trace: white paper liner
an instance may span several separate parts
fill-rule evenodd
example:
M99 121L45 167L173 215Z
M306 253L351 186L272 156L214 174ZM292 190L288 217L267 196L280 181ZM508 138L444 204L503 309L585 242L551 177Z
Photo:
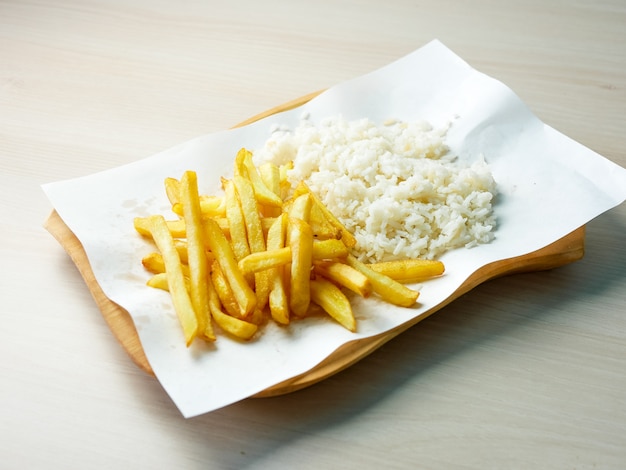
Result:
M508 87L475 70L439 42L435 40L407 56L379 70L335 86L299 108L263 119L246 127L203 136L134 163L81 178L44 185L44 190L59 215L83 245L95 276L105 295L128 311L134 320L143 349L158 380L185 417L192 417L237 402L311 369L344 343L388 331L427 312L446 300L472 273L488 263L532 252L558 240L626 199L626 170L542 123ZM296 127L304 111L314 123L325 117L341 115L349 120L367 117L379 123L391 118L408 121L425 120L437 127L453 119L447 140L452 152L469 161L484 155L494 174L499 193L495 209L498 220L495 242L474 248L456 250L443 256L447 274L423 287L419 305L411 309L397 308L374 299L355 301L358 333L350 333L332 321L321 317L295 322L285 329L270 323L254 341L242 344L221 334L213 346L197 341L187 349L167 292L145 287L149 275L141 265L141 257L153 250L152 245L133 231L133 218L156 213L171 213L163 187L164 177L180 177L185 170L197 170L201 192L214 193L219 190L219 176L231 176L234 157L239 148L259 149L275 124Z

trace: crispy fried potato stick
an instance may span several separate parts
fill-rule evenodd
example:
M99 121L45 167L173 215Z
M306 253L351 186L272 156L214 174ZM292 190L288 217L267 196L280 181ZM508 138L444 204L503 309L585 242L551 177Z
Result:
M269 244L269 233L268 236L268 250L250 254L239 261L238 265L241 271L245 274L253 273L285 265L292 261L292 251L290 246L284 246L280 248L272 249ZM312 250L312 260L336 260L345 258L348 254L348 250L340 240L331 239L329 240L314 240Z
M248 241L251 253L261 252L266 250L266 244L257 202L252 184L248 179L240 176L235 176L233 180L239 197L242 210L247 229ZM259 272L254 275L255 289L257 300L256 305L257 309L262 310L267 303L269 296L270 288L267 273Z
M279 195L275 193L265 184L252 160L252 153L246 149L241 149L236 156L236 165L241 176L246 176L253 186L256 197L259 203L270 206L282 207L282 200Z
M276 196L282 200L281 193L282 195L281 189L280 170L278 166L270 162L261 165L258 169L261 178L270 191L277 195ZM262 209L263 215L266 217L276 217L280 215L282 211L282 203L281 206L271 206L265 205Z
M374 291L384 300L395 305L406 307L410 307L414 305L419 296L419 292L413 290L383 274L378 273L359 261L353 255L349 255L346 259L347 264L359 271L369 278Z
M185 223L183 219L178 219L174 220L169 220L165 222L168 229L170 233L173 238L185 238L186 234ZM148 217L135 217L134 220L134 227L138 233L144 236L151 236L149 225Z
M206 219L204 223L207 244L214 255L231 288L239 306L241 315L244 317L252 312L256 305L256 297L255 293L245 279L242 273L239 269L229 242L226 238L219 226L213 219Z
M240 310L239 305L229 284L221 269L217 260L214 260L211 266L211 278L214 289L224 309L228 314L238 318L242 317Z
M186 345L190 346L198 333L198 322L191 299L187 290L184 276L182 270L179 256L174 244L172 236L163 217L158 215L148 217L148 227L154 241L163 257L165 265L167 277L167 281L173 304L184 334Z
M363 297L368 297L371 293L373 289L369 278L354 268L342 262L319 262L314 264L314 272L322 276L327 279L347 288Z
M256 333L258 329L258 326L254 324L229 315L223 312L221 309L219 298L213 285L209 279L208 283L209 305L211 314L216 323L227 333L239 339L248 340L252 338Z
M164 181L165 191L166 189L166 194L171 205L173 206L180 203L180 196L179 198L180 190L180 184L178 180L171 177L167 177Z
M290 219L299 219L305 222L309 223L311 211L312 204L312 200L309 194L305 193L294 198L294 199L290 206L288 211Z
M313 260L327 260L342 259L346 257L349 253L348 249L342 241L338 239L328 239L324 240L314 240L313 247Z
M221 196L201 195L199 196L200 210L203 217L224 217L226 208L224 198ZM179 202L172 205L172 211L176 214L182 217L183 213L182 204Z
M416 282L438 276L442 275L446 269L442 262L437 260L415 259L408 259L402 260L383 262L368 264L369 268L377 272L388 276L393 279L403 283Z
M311 301L318 305L340 324L350 331L356 331L356 322L350 302L340 288L331 282L321 277L310 281Z
M235 176L233 180L240 202L244 219L246 224L249 245L251 252L255 252L264 251L266 248L262 225L254 190L249 180L239 176Z
M196 173L192 171L186 171L180 181L180 198L183 206L184 218L186 227L190 293L191 298L198 321L198 334L205 339L213 341L215 337L212 326L208 300L208 293L207 282L209 273L207 257L205 251L205 235L200 208Z
M317 195L316 196L304 182L300 182L294 191L294 197L306 193L310 194L314 204L318 206L318 209L322 211L329 223L341 232L341 238L345 245L350 248L356 245L356 238L347 229L331 212L322 202Z
M232 180L222 179L222 184L225 192L226 208L226 217L228 222L231 245L236 259L239 260L250 254L250 250L244 217L235 186Z
M159 272L161 273L156 273L147 281L147 285L151 287L156 288L167 291L169 291L169 288L167 280L167 273L163 272Z
M310 304L310 281L312 262L313 236L312 231L309 224L300 219L290 218L288 237L292 253L289 293L290 301L290 309L296 316L304 316Z
M165 266L162 255L157 252L153 252L146 255L142 258L142 264L146 270L154 274L165 273Z
M239 268L244 274L255 273L287 264L291 262L292 256L291 247L283 247L281 248L254 253L253 253L240 260L238 263Z
M284 268L272 267L268 273L270 287L269 302L270 312L272 317L277 323L285 325L290 322L289 302L284 281ZM285 246L285 241L287 226L287 215L283 212L275 221L268 231L267 246L268 250L274 252L287 248L289 249L289 263L291 260L291 249Z

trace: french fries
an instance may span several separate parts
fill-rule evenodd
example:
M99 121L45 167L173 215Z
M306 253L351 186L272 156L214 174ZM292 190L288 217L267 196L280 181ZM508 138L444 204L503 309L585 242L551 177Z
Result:
M446 269L442 262L437 260L415 259L406 259L369 264L368 267L377 272L385 275L397 281L404 283L408 283L417 282L442 275Z
M308 316L313 302L338 323L350 331L356 331L357 325L350 301L350 295L369 297L375 295L388 302L405 307L412 307L420 294L404 283L441 275L444 270L443 264L435 261L408 260L386 263L363 264L350 253L357 240L303 182L291 189L286 177L289 165L279 166L269 163L256 167L248 150L242 149L236 155L233 178L222 178L223 195L201 194L198 188L198 177L194 171L185 171L180 180L170 177L165 179L164 186L174 217L167 220L162 214L135 218L133 227L141 235L152 238L158 250L142 257L142 264L151 275L147 285L169 291L188 347L197 337L210 342L216 339L214 327L235 338L246 341L254 337L262 324L270 318L279 325L288 325L293 319Z
M190 295L198 323L198 334L204 338L211 341L215 339L212 326L208 294L208 262L205 250L205 235L201 215L196 173L192 171L186 171L181 179L179 193L183 208L183 212L186 228L187 247L189 274L189 286Z
M197 335L199 327L198 322L192 301L188 291L179 256L174 244L172 236L163 217L159 215L154 215L147 218L147 228L163 258L167 280L168 289L171 295L173 304L182 328L187 346L191 344Z

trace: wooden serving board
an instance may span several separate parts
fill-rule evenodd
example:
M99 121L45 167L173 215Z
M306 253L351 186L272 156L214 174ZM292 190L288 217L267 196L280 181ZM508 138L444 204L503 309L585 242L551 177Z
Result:
M584 254L585 226L582 226L563 238L537 251L521 256L497 261L482 267L472 275L452 294L443 302L415 319L392 330L376 336L353 341L342 346L322 362L314 368L302 374L275 385L255 395L260 398L285 394L312 385L348 367L375 350L388 341L480 284L494 278L515 273L546 270L562 266L581 259ZM56 211L52 211L44 225L66 251L79 270L111 331L134 362L148 374L154 374L142 347L131 316L127 311L106 297L96 280L85 252L79 240L63 221ZM276 113L291 109L305 103L321 92L315 92L260 114L236 126L240 127Z

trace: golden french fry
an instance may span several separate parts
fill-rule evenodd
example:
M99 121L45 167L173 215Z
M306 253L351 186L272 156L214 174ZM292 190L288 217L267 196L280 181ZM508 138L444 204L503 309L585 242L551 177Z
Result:
M331 224L324 213L319 204L313 203L311 209L309 222L312 228L314 236L317 240L336 239L341 239L342 235L342 231Z
M187 264L188 262L187 242L183 240L176 238L175 240L174 238L174 243L175 247L179 254L180 259L183 264Z
M242 317L238 303L230 286L221 269L217 260L214 260L211 266L211 278L214 289L222 305L228 314L238 318Z
M256 324L242 320L238 318L228 315L215 306L211 306L211 312L213 317L217 324L226 332L234 336L244 340L249 340L256 334L258 327Z
M163 272L159 272L154 274L147 282L147 285L151 287L156 288L167 291L169 291L169 288L167 280L167 273Z
M311 301L318 305L340 324L350 331L356 331L356 322L350 302L340 288L331 282L323 278L317 278L310 281Z
M313 244L313 259L318 260L328 260L345 258L349 253L348 249L342 241L337 239L318 240L316 239Z
M273 192L265 183L259 174L257 169L252 160L252 153L246 149L241 149L238 153L236 159L236 164L238 168L238 172L240 176L247 176L247 178L252 184L257 200L261 203L265 205L280 207L282 206L282 200L279 195Z
M170 292L173 304L184 334L186 345L189 346L198 334L198 322L189 293L188 292L181 266L180 259L171 234L164 219L161 215L149 216L147 221L149 230L154 241L163 257L166 270L168 288Z
M172 206L179 204L180 200L179 196L180 192L179 187L180 189L180 184L178 180L171 177L167 177L164 181L165 191L166 189L166 194Z
M291 190L291 184L288 180L287 176L289 170L293 169L293 160L279 166L280 180L280 193L281 199L285 200Z
M219 196L199 195L200 211L203 217L225 217L225 202L223 197ZM173 204L172 205L172 211L181 217L183 213L182 203L178 202Z
M290 218L289 223L288 241L292 252L292 260L291 264L289 293L290 301L290 309L296 316L304 316L310 303L310 281L312 262L313 238L312 231L309 224L300 219Z
M268 274L270 286L269 302L270 312L272 317L277 323L285 325L289 323L289 302L284 282L284 269L276 267L270 269ZM284 213L277 218L268 231L267 242L267 247L269 251L276 251L285 248L285 241L287 224L287 215ZM291 260L291 249L288 246L289 251L289 263Z
M239 306L241 315L244 317L253 311L256 305L256 297L255 293L245 279L238 267L230 244L217 223L211 219L206 219L204 222L206 237L206 242L218 263L231 288Z
M258 326L254 324L229 315L222 311L218 296L212 283L208 281L209 306L212 317L222 330L235 337L245 340L251 339L256 333L258 329Z
M250 250L244 217L234 183L230 180L223 179L222 184L225 192L226 208L226 217L228 222L229 234L234 255L238 261L250 254Z
M411 282L415 282L442 275L446 269L442 262L437 260L415 259L407 259L405 260L400 260L368 264L368 267L377 272L388 276L393 279L404 283Z
M233 180L240 202L244 219L246 224L248 238L248 242L251 252L265 251L265 242L262 225L257 203L252 185L249 180L239 176L235 176Z
M314 272L338 284L347 288L363 297L368 297L372 291L372 286L368 277L354 268L341 262L317 262L314 266Z
M165 222L168 230L173 238L185 238L186 234L185 223L183 219L177 219L175 220L168 220ZM135 217L134 220L134 227L138 233L144 236L151 236L149 225L149 217Z
M384 300L395 305L406 307L410 307L414 305L419 296L419 292L411 289L385 275L378 273L359 261L353 255L349 255L346 259L346 263L362 273L369 278L374 291Z
M252 253L238 261L238 265L241 271L245 274L253 273L285 265L292 261L292 251L290 246L284 246L281 248L271 249L269 245L269 233L267 250L262 252ZM345 258L349 252L346 247L340 240L332 239L319 241L314 239L312 250L312 260L328 260Z
M146 255L142 258L142 264L146 270L154 274L165 273L165 266L162 255L156 252L153 252Z
M280 187L281 181L280 168L275 164L271 162L268 162L261 165L258 169L260 175L263 181L268 188L275 194L280 197L281 193L281 189Z
M278 166L270 162L261 165L258 169L261 178L270 191L277 195L282 201L281 192L280 170ZM262 208L263 215L266 217L276 217L280 215L282 211L282 203L281 206L277 206L271 205L272 206L264 205Z
M198 321L198 334L208 340L216 340L212 327L208 299L207 279L209 274L207 257L205 251L205 235L200 208L197 180L197 174L192 171L186 171L180 181L180 197L183 208L186 230L190 293L191 298Z
M312 204L312 201L310 195L305 193L294 198L288 210L289 215L290 219L299 219L308 223L309 222Z
M291 247L282 247L284 248L273 249L269 249L265 251L250 254L242 259L238 263L239 269L245 274L254 273L284 265L290 263L292 258Z
M235 176L233 179L236 190L239 197L242 210L247 229L248 241L251 253L261 252L266 250L266 243L257 202L252 184L249 180L240 176ZM268 275L264 272L257 272L254 277L256 297L257 297L256 307L261 310L266 306L269 296L270 288Z
M294 191L294 197L307 193L309 194L314 204L317 205L324 215L329 223L341 232L341 240L350 248L356 245L356 239L339 220L331 212L322 202L317 195L316 196L304 182L300 182Z

